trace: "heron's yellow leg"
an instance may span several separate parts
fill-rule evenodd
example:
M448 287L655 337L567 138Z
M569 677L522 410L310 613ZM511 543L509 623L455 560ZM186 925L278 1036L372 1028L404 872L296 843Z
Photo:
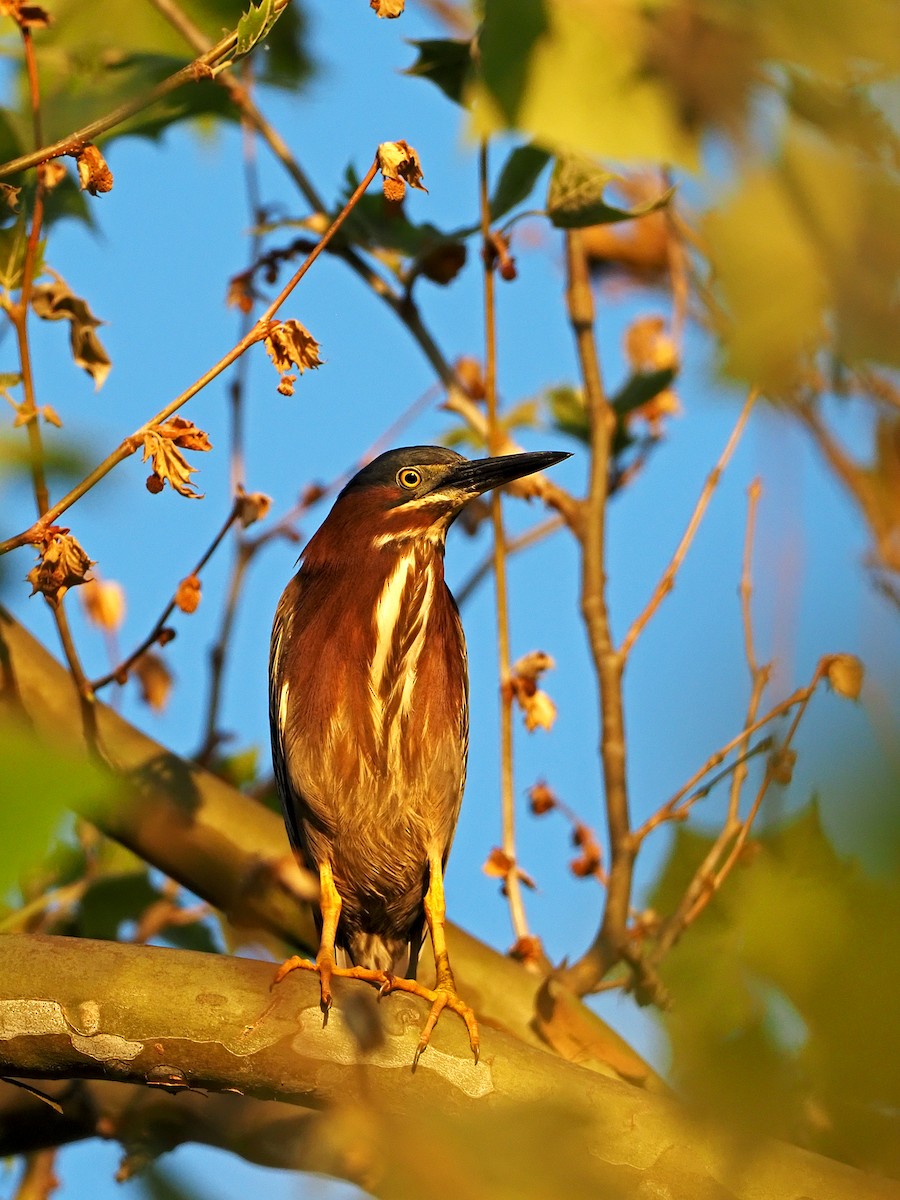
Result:
M447 950L445 930L445 906L442 863L439 855L433 854L429 857L430 879L424 902L425 914L431 938L435 960L436 980L434 989L429 989L413 980L391 978L388 990L403 990L420 996L430 1001L433 1007L422 1031L414 1059L414 1068L429 1043L431 1035L444 1008L448 1008L457 1013L464 1021L469 1035L470 1044L476 1063L479 1057L479 1034L475 1016L471 1008L465 1004L458 994Z
M293 971L299 969L316 971L320 978L321 997L320 1002L324 1018L323 1023L327 1023L328 1014L332 1004L331 978L335 976L361 979L382 987L388 982L384 972L359 967L339 968L335 966L335 942L342 906L342 900L335 884L330 864L322 863L319 870L320 884L320 907L322 915L322 929L319 948L315 963L296 955L287 959L278 969L270 986L274 987Z

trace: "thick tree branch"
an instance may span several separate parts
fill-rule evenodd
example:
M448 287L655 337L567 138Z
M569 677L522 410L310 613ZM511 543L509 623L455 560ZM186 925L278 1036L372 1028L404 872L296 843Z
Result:
M316 981L311 974L296 972L270 995L271 964L222 956L38 935L6 935L0 943L0 1074L29 1078L93 1078L182 1090L188 1087L280 1100L307 1108L328 1109L337 1123L352 1121L353 1147L362 1183L376 1194L389 1194L388 1180L410 1148L404 1132L412 1125L439 1138L466 1130L486 1162L491 1160L496 1132L539 1117L577 1131L584 1158L579 1165L590 1194L622 1197L657 1194L744 1198L803 1195L813 1200L882 1200L897 1196L897 1185L790 1146L766 1141L743 1155L729 1136L696 1125L670 1100L564 1063L496 1030L484 1029L484 1058L473 1065L464 1031L457 1023L442 1023L415 1073L410 1068L422 1013L416 999L394 994L376 1006L384 1037L376 1049L363 1053L351 1032L358 1025L357 1003L375 999L358 981L335 981L335 1010L323 1029ZM537 1177L522 1195L545 1195L546 1178Z
M103 831L228 915L233 923L270 930L295 946L313 951L318 942L310 906L284 883L288 846L281 818L206 771L175 756L102 704L97 704L98 724L104 745L114 747L119 768L135 773L144 787L102 818ZM558 1051L598 1070L660 1091L664 1086L649 1066L609 1026L583 1005L544 1004L538 1016L536 995L542 980L452 925L447 929L450 951L464 996L484 1021L506 1029L533 1046L562 1045L554 1035L557 1024L565 1030L565 1048ZM0 609L0 699L23 710L40 731L59 740L79 741L82 732L73 686L63 667L11 617Z

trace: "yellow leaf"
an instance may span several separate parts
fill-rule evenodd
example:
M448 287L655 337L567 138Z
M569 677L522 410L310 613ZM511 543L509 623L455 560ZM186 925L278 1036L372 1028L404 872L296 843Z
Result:
M864 665L855 655L845 653L832 656L828 662L827 669L827 680L833 691L843 697L855 700L859 698L864 677Z

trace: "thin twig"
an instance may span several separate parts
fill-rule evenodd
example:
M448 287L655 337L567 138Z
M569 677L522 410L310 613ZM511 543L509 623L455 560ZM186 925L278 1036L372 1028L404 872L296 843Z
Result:
M114 451L74 488L48 510L46 514L30 528L0 544L0 555L23 545L39 541L44 530L64 512L142 444L144 434L165 421L241 356L249 347L266 336L271 319L338 231L377 173L378 165L377 156L363 179L305 261L247 334L209 370L132 435L124 440Z
M424 323L413 299L407 293L395 290L354 247L338 243L331 247L332 252L346 263L394 313L417 343L447 391L446 408L460 415L475 432L487 439L487 425L485 413L472 402L454 367L443 354L433 336ZM228 89L230 97L241 113L254 127L290 176L315 213L327 212L325 203L279 133L263 115L244 88L236 82L230 72L224 71L215 79ZM509 485L512 494L536 495L563 515L570 526L575 527L578 511L577 503L565 490L541 474ZM206 39L172 0L149 0L198 51L206 47ZM507 437L500 448L505 453L514 453L522 448Z
M507 558L542 541L553 533L564 527L565 522L561 515L556 514L533 526L515 537L507 538L504 544L504 551ZM459 588L454 588L454 595L458 606L462 608L480 584L490 573L493 566L495 552L493 546L487 554Z
M237 30L226 35L210 49L141 96L132 100L55 142L0 165L0 178L15 174L45 162L65 155L74 154L106 132L148 108L185 84L209 77L214 70L221 68L223 61L230 61L237 45ZM288 0L276 0L276 9L280 12L286 7Z
M577 230L566 233L567 303L579 361L590 422L591 446L589 490L580 527L582 562L581 605L598 682L601 716L600 754L605 788L605 803L610 862L604 908L599 928L591 947L579 961L561 972L562 980L580 996L587 993L599 983L610 968L628 954L627 928L635 851L630 824L626 769L626 750L622 688L623 655L613 644L605 590L605 554L606 508L612 433L616 423L603 387L594 334L594 307L587 262L581 232Z
M111 671L94 681L92 687L95 692L113 682L123 685L136 661L159 640L169 618L177 606L176 594L174 594L149 633L131 653ZM240 509L239 501L235 501L225 521L189 575L198 576L218 547L239 515Z
M7 305L7 313L15 333L19 358L24 397L21 412L25 419L29 444L30 466L38 520L44 520L50 503L45 467L44 448L36 396L28 326L28 321L43 223L44 207L44 181L39 171L35 184L33 207L23 261L20 294L17 303ZM93 695L76 649L61 596L55 600L45 597L57 628L60 641L79 699L85 741L93 752L99 752ZM30 28L23 24L21 32L35 144L40 145L42 137L41 99L37 63Z
M634 839L639 844L655 829L667 821L681 819L682 803L689 794L693 793L701 779L721 764L728 755L751 735L799 705L804 706L808 703L818 681L818 675L815 682L799 689L773 707L764 715L756 720L709 757L684 785L634 832Z
M737 422L717 463L707 478L684 534L646 606L633 622L621 645L622 659L627 659L636 641L660 605L665 596L673 589L676 575L691 545L707 509L713 493L740 439L758 394L756 389L751 389L743 406Z
M504 525L500 490L493 490L490 501L493 532L493 563L495 579L497 640L500 683L500 738L502 849L509 865L504 882L516 941L531 937L525 910L522 884L516 856L516 825L513 760L512 690L509 685L510 673L510 644ZM485 345L485 372L484 383L487 414L488 451L492 454L498 453L499 431L497 392L495 282L493 261L487 250L490 233L490 212L487 141L482 139L479 157L479 193L482 239Z
M756 477L748 487L748 504L741 577L739 590L745 653L751 684L751 691L744 723L745 730L754 724L757 718L761 701L770 677L770 664L758 664L755 647L752 614L752 564L757 514L762 488L761 481ZM729 822L739 817L741 789L747 773L746 763L749 745L749 733L739 745L739 753L730 791L728 815Z
M803 689L787 734L774 753L770 755L764 776L747 816L742 820L731 806L724 826L695 873L676 911L661 925L656 944L650 957L654 965L658 964L678 940L690 924L694 922L720 888L738 860L767 791L777 774L777 764L783 763L807 707L821 680L826 677L828 658L819 661L809 685ZM749 734L745 729L742 739Z

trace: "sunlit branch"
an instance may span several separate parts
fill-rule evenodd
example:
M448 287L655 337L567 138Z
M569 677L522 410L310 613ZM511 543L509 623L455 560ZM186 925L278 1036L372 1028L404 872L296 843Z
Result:
M504 883L513 929L518 942L530 935L524 903L523 888L516 856L516 824L513 761L512 690L509 685L510 673L510 642L504 523L500 490L494 490L490 499L491 518L493 529L493 559L500 696L500 781L502 848L508 865ZM498 454L500 447L497 389L495 270L488 247L491 230L487 141L482 140L479 158L479 200L482 242L485 350L485 370L484 383L487 414L487 441L489 453Z
M707 478L684 534L646 606L634 621L624 639L620 649L623 659L627 659L635 643L667 594L673 590L676 576L688 552L724 470L730 460L743 432L758 394L756 389L751 389L741 411L736 424L717 463Z
M52 507L35 525L0 544L0 555L23 545L39 541L43 531L121 462L135 452L142 443L144 434L165 421L234 362L252 345L266 337L271 319L338 231L377 173L378 165L376 158L360 183L320 240L276 298L270 304L250 331L223 357L188 388L121 444L80 483Z
M236 30L229 33L207 51L144 94L53 143L0 165L0 178L12 175L58 157L76 153L95 139L151 106L182 86L210 76L214 70L231 61L237 46L238 39ZM275 0L275 10L280 13L286 7L288 0Z
M612 966L628 954L627 926L636 847L631 834L626 772L626 750L622 685L624 655L614 647L606 598L605 554L606 512L612 432L616 423L603 387L594 333L594 306L587 261L581 231L575 230L566 233L567 307L576 347L590 422L591 449L589 487L580 529L582 560L581 605L598 682L601 717L600 757L602 762L610 862L601 924L590 948L580 960L560 973L565 983L578 994L590 992Z

